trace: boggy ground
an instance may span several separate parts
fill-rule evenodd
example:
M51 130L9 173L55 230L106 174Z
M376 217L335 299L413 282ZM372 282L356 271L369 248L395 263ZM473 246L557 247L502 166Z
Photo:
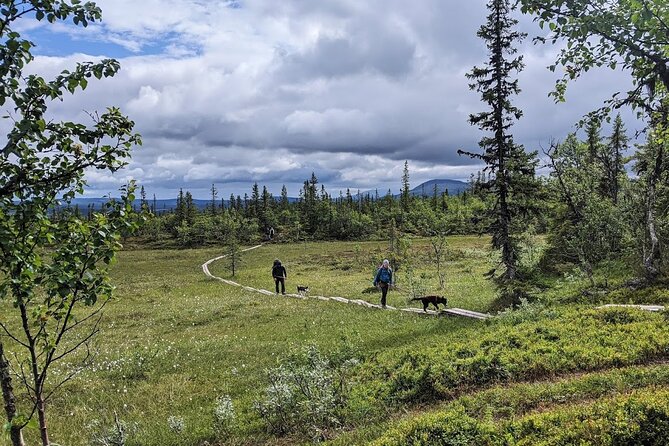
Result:
M605 422L628 406L627 396L639 395L634 404L640 414L640 401L662 414L666 391L649 398L649 389L666 390L669 336L664 315L627 310L600 311L592 309L595 301L556 305L536 304L489 322L452 318L433 318L314 300L301 300L251 293L204 277L200 265L207 260L222 254L222 248L190 250L142 250L122 252L112 272L117 296L108 308L103 330L98 340L95 364L60 391L49 407L52 441L64 445L86 445L113 423L115 415L128 424L127 445L272 444L308 443L309 439L294 433L279 437L269 434L253 405L263 394L268 382L266 372L289 352L311 343L324 352L335 350L346 339L363 361L353 372L344 425L327 433L335 444L459 444L452 438L497 438L511 431L525 433L519 441L541 431L556 436L562 419L566 425L585 413ZM364 292L370 287L374 268L387 255L387 242L331 243L268 245L243 255L244 262L235 280L246 285L272 290L270 271L273 258L280 258L289 270L289 292L298 284L310 286L312 293L378 301L380 295ZM484 237L450 237L445 290L450 305L485 312L494 300L494 290L483 276L495 263ZM414 268L431 292L439 291L426 240L414 240ZM557 280L542 294L548 300L571 302L586 281L574 274ZM215 429L214 410L218 396L229 395L234 406L235 419L225 431ZM390 305L408 306L403 268L397 274L402 292L390 293ZM229 278L224 260L211 265L212 274ZM511 420L543 414L556 415L549 418L532 418L521 426ZM495 432L493 420L510 420ZM38 432L30 427L27 435L32 443ZM603 436L592 444L609 444ZM535 431L527 426L542 425Z

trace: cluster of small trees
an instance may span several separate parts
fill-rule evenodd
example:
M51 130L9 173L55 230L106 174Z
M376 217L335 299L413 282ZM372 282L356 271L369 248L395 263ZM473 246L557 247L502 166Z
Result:
M440 233L467 234L485 231L485 221L481 217L488 206L485 195L473 193L468 191L456 196L450 196L446 190L442 192L435 188L430 195L414 196L403 192L398 198L389 192L384 196L379 196L378 192L352 195L349 190L335 198L329 194L324 185L319 185L316 175L312 174L309 180L305 181L298 200L289 200L285 187L277 199L264 186L262 194L257 183L253 185L250 197L245 194L244 198L231 196L227 202L216 199L216 188L212 185L212 199L205 209L197 209L189 192L179 192L175 209L169 212L155 214L142 230L141 235L149 240L167 242L172 241L181 246L198 246L223 242L232 234L243 244L269 236L269 231L272 227L278 241L319 240L346 240L376 237L385 238L393 221L404 232L423 235ZM405 169L406 183L403 187L408 190L408 165Z
M667 253L663 248L669 240L669 225L668 214L669 192L666 187L669 182L667 130L669 126L669 55L666 36L669 31L669 4L659 0L638 1L634 0L572 0L521 0L523 12L535 15L541 26L548 25L551 34L537 41L565 44L551 70L564 67L563 76L557 83L553 95L559 101L564 101L567 84L594 67L623 68L631 74L634 87L628 92L614 92L610 100L592 113L586 124L587 141L580 142L571 136L549 152L562 208L555 222L554 247L565 246L588 271L596 261L628 251L633 253L633 263L641 268L646 281L655 281L661 276L667 263ZM627 145L621 120L615 119L611 137L604 141L599 135L599 122L610 117L612 109L631 105L645 124L646 143L639 144L630 159L624 159L623 150ZM624 166L629 161L635 177L631 180L625 175Z
M494 176L479 186L493 198L494 203L490 210L492 246L501 251L501 274L494 274L503 294L516 304L522 296L519 243L525 230L543 208L548 216L549 247L544 264L554 264L561 259L581 264L593 283L593 267L600 261L632 252L637 254L635 264L643 267L645 279L652 282L663 274L668 259L663 247L669 239L667 150L669 142L669 60L666 36L669 31L669 6L662 1L609 0L547 1L521 0L522 11L536 15L542 28L547 23L551 33L550 39L536 38L541 42L567 41L552 69L562 64L565 74L552 94L559 101L564 101L568 83L593 67L624 67L631 72L636 88L624 94L617 93L602 107L591 113L585 122L586 140L581 142L572 134L545 153L550 162L551 178L542 186L535 177L536 156L514 143L511 128L523 112L512 104L511 98L521 91L513 74L523 70L522 57L517 57L515 45L526 36L514 29L518 21L511 16L517 3L506 0L490 0L488 4L489 16L477 34L487 43L489 58L486 66L474 68L468 76L489 110L470 116L470 122L488 134L480 141L481 153L461 152L486 163L485 171ZM638 146L632 158L625 158L628 141L622 121L618 115L615 119L611 136L605 140L600 135L601 121L610 119L611 109L631 105L646 123L646 143ZM624 166L631 162L636 178L630 179ZM547 201L548 207L539 203Z

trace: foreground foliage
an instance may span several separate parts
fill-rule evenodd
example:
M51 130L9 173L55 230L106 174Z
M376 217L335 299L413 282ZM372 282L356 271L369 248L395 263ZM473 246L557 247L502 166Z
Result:
M568 373L597 370L663 359L669 357L669 331L664 316L633 310L546 309L538 311L529 311L519 319L516 314L489 325L478 334L444 344L432 342L427 346L418 350L393 350L391 354L381 353L372 361L366 363L363 369L365 388L374 390L374 399L395 405L439 400L498 383L542 379Z
M495 422L489 418L475 418L469 415L463 406L457 405L448 410L421 417L394 430L372 444L376 446L431 445L452 446L463 445L515 446L528 445L592 445L602 446L642 444L660 446L669 443L669 390L658 390L651 387L620 396L605 398L596 402L583 402L569 406L554 408L538 413L526 415L514 420L510 418Z

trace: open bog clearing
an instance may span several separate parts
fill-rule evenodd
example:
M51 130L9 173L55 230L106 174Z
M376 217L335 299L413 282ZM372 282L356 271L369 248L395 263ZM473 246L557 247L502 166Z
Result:
M92 365L57 393L49 407L53 437L62 445L87 445L113 428L116 417L124 423L128 445L278 444L308 443L315 439L332 441L338 444L417 444L410 439L437 428L472 430L448 420L466 420L491 435L505 435L505 430L520 432L515 425L501 423L497 434L489 424L484 404L502 421L531 416L533 409L554 410L562 417L563 404L591 404L593 399L613 397L617 393L641 392L639 398L649 398L648 387L665 388L669 378L664 362L669 351L669 334L663 314L624 308L597 309L589 305L536 306L487 321L453 317L427 317L395 311L381 311L337 302L259 294L205 277L201 264L223 253L217 248L190 250L133 250L121 252L111 274L117 287L114 301L108 306ZM243 254L243 262L234 279L230 275L224 258L209 265L212 274L250 287L274 290L270 272L273 259L279 258L288 270L287 292L295 293L297 285L309 286L309 294L342 297L379 303L380 293L371 291L372 273L387 254L387 242L323 242L264 246ZM355 360L343 378L346 396L329 415L338 420L325 426L277 432L267 423L277 413L261 416L257 402L266 402L270 376L285 373L275 369L288 354L303 351L311 345L328 361L330 352L350 351ZM440 291L427 239L412 240L412 265L428 294L443 294L449 298L449 306L486 313L496 297L491 283L482 276L496 263L485 237L453 237L448 240L445 289ZM401 265L397 273L399 289L389 293L389 306L421 308L420 302L409 302L407 276ZM232 403L233 418L222 428L214 413L222 398ZM573 278L556 287L564 296L578 288L579 282ZM71 367L62 363L54 373L64 375ZM627 402L613 399L608 407L623 407ZM27 434L32 442L38 431L29 427ZM583 405L584 412L597 410Z

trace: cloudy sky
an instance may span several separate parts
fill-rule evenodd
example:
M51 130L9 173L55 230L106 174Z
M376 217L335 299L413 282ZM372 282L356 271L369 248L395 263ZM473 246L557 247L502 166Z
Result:
M277 194L284 183L293 196L312 170L331 193L343 189L398 189L404 160L409 161L412 186L433 178L465 179L480 167L456 153L457 149L475 150L482 134L466 122L470 113L484 110L477 94L469 90L464 74L486 59L485 46L474 34L487 15L483 0L212 0L97 0L103 11L103 22L84 29L65 24L51 25L23 19L19 30L38 45L32 69L49 77L80 61L115 56L123 68L115 78L91 83L88 89L52 106L56 117L88 121L87 112L117 105L135 121L144 141L125 170L113 177L94 172L89 175L90 197L111 193L129 178L136 179L159 198L173 198L180 186L192 191L195 197L206 198L213 182L222 197L247 192L255 180ZM551 138L563 138L583 114L597 106L614 91L628 87L624 72L596 71L572 86L566 104L555 105L547 96L557 76L545 68L552 63L558 48L533 45L530 38L520 47L527 65L519 80L523 92L516 101L526 115L514 128L516 139L530 149L548 145ZM529 18L520 17L522 28L533 36L541 32ZM625 113L631 133L636 128L630 112Z

